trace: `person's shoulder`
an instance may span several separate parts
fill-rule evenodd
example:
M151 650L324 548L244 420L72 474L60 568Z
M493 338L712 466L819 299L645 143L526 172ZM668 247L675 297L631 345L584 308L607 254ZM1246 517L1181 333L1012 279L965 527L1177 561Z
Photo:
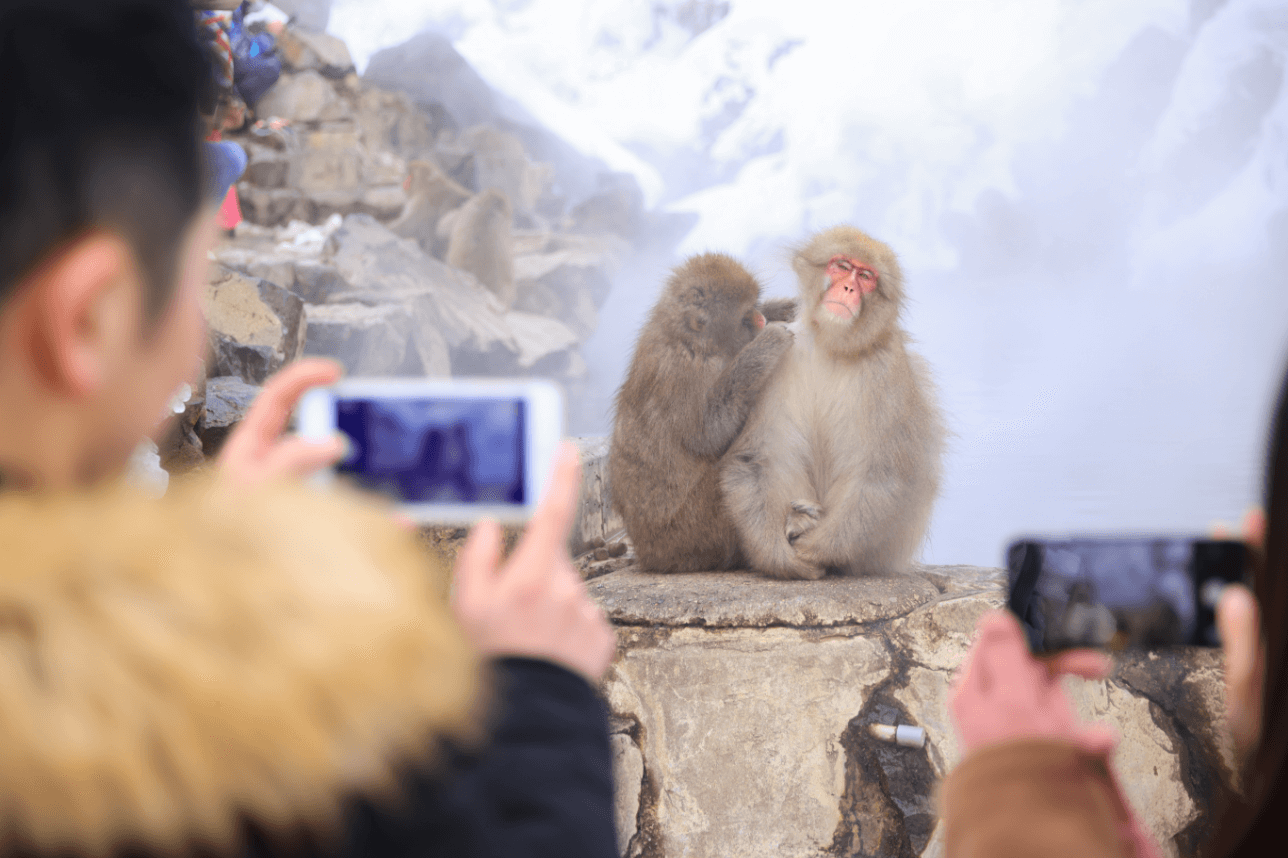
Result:
M374 502L284 484L240 492L199 480L158 501L119 485L73 494L0 494L0 543L6 547L5 575L0 577L0 611L26 633L0 636L0 717L6 728L7 764L0 776L0 799L39 846L86 846L119 836L163 852L193 840L229 847L238 835L235 807L308 828L339 815L342 797L358 792L380 795L398 782L391 760L433 766L438 739L475 737L481 682L476 655L449 614L442 582L410 533L400 530ZM50 728L78 738L71 744L48 741ZM112 820L96 814L103 807L115 808ZM46 715L59 712L56 728Z

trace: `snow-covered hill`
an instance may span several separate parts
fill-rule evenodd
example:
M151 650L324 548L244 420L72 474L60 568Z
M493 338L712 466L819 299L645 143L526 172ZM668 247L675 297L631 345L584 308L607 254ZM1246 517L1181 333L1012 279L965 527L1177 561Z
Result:
M483 77L579 148L637 176L651 203L701 216L680 252L719 249L748 258L775 294L791 294L784 249L821 226L849 221L892 243L904 258L913 298L908 324L936 371L955 437L926 559L938 562L996 563L1003 539L1018 531L1202 529L1215 517L1234 517L1258 496L1264 428L1288 343L1288 7L1282 0L909 0L900 3L815 0L335 0L329 29L346 40L360 67L372 53L429 26L447 34ZM654 294L648 289L620 289L604 313L615 322L587 346L606 391L614 387L629 355L624 347Z

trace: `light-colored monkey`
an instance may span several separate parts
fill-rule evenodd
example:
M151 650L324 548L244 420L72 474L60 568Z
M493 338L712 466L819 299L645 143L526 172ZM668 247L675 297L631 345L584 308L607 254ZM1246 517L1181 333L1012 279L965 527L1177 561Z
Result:
M626 379L618 392L608 471L613 500L631 538L641 567L650 571L673 572L732 569L742 565L737 532L725 511L719 488L719 460L737 436L756 401L792 344L793 336L784 324L767 324L757 305L760 287L755 278L732 257L711 253L692 257L675 270L641 331ZM781 317L792 309L779 301L768 309Z
M399 217L389 224L389 228L398 235L416 239L425 251L439 258L443 255L446 243L437 237L437 227L442 216L464 204L472 194L448 176L435 164L422 160L412 160L408 166L408 176L405 186L408 193L408 199Z
M513 271L513 242L511 230L512 210L510 201L500 189L490 188L474 196L452 215L451 230L445 262L450 266L470 272L486 287L497 295L507 309L513 305L517 295Z
M923 540L940 477L944 430L924 361L908 352L899 317L904 297L903 274L891 248L851 227L839 227L820 233L794 255L793 266L800 282L801 325L792 348L722 463L722 488L750 567L773 578L817 579L832 569L849 575L903 572Z

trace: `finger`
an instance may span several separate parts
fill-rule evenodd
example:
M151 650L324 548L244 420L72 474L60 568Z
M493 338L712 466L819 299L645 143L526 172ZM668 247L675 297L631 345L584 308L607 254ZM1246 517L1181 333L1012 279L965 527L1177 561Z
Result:
M1233 584L1225 587L1217 607L1217 626L1225 653L1227 686L1231 688L1241 687L1252 680L1256 667L1259 637L1257 605L1253 594L1243 585Z
M1053 676L1068 674L1091 680L1102 679L1109 675L1113 668L1113 660L1105 654L1092 649L1075 649L1055 655L1046 661L1047 671Z
M1101 724L1093 724L1079 727L1074 736L1074 741L1077 746L1087 753L1097 755L1108 755L1112 753L1118 744L1119 738L1115 729L1107 725Z
M260 394L252 405L241 425L241 437L253 441L271 441L283 432L290 415L305 392L312 388L332 384L338 381L343 371L339 364L331 360L319 358L305 358L288 365L267 380Z
M575 445L566 441L561 443L554 459L547 491L528 525L514 554L525 557L531 555L542 558L554 558L565 552L567 540L576 513L581 482L579 453ZM532 568L537 564L520 564Z
M484 519L474 525L458 555L453 575L453 602L469 602L483 589L494 575L499 563L501 551L501 530L495 522Z
M1242 523L1243 539L1250 545L1260 549L1264 545L1266 526L1266 516L1264 510L1258 507L1253 507L1246 512Z
M319 441L294 438L275 444L264 461L261 474L263 479L291 479L304 478L336 463L343 455L345 444L340 438L330 438Z
M974 661L974 671L982 689L986 690L996 683L1006 683L1032 673L1034 661L1019 623L1009 611L997 610L982 616L979 625L979 638L975 646L977 652Z

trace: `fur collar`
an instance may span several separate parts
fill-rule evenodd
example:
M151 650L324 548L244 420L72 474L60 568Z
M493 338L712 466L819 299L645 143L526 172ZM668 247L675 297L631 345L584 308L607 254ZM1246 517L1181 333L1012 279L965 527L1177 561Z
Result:
M352 791L393 798L397 765L428 760L441 736L470 737L480 687L478 663L445 606L446 580L435 572L412 535L402 532L374 502L289 485L233 494L205 482L173 487L169 498L156 502L120 486L74 495L0 495L0 844L105 857L124 843L172 852L197 844L227 855L237 847L242 812L272 830L325 830L338 818L341 798Z

